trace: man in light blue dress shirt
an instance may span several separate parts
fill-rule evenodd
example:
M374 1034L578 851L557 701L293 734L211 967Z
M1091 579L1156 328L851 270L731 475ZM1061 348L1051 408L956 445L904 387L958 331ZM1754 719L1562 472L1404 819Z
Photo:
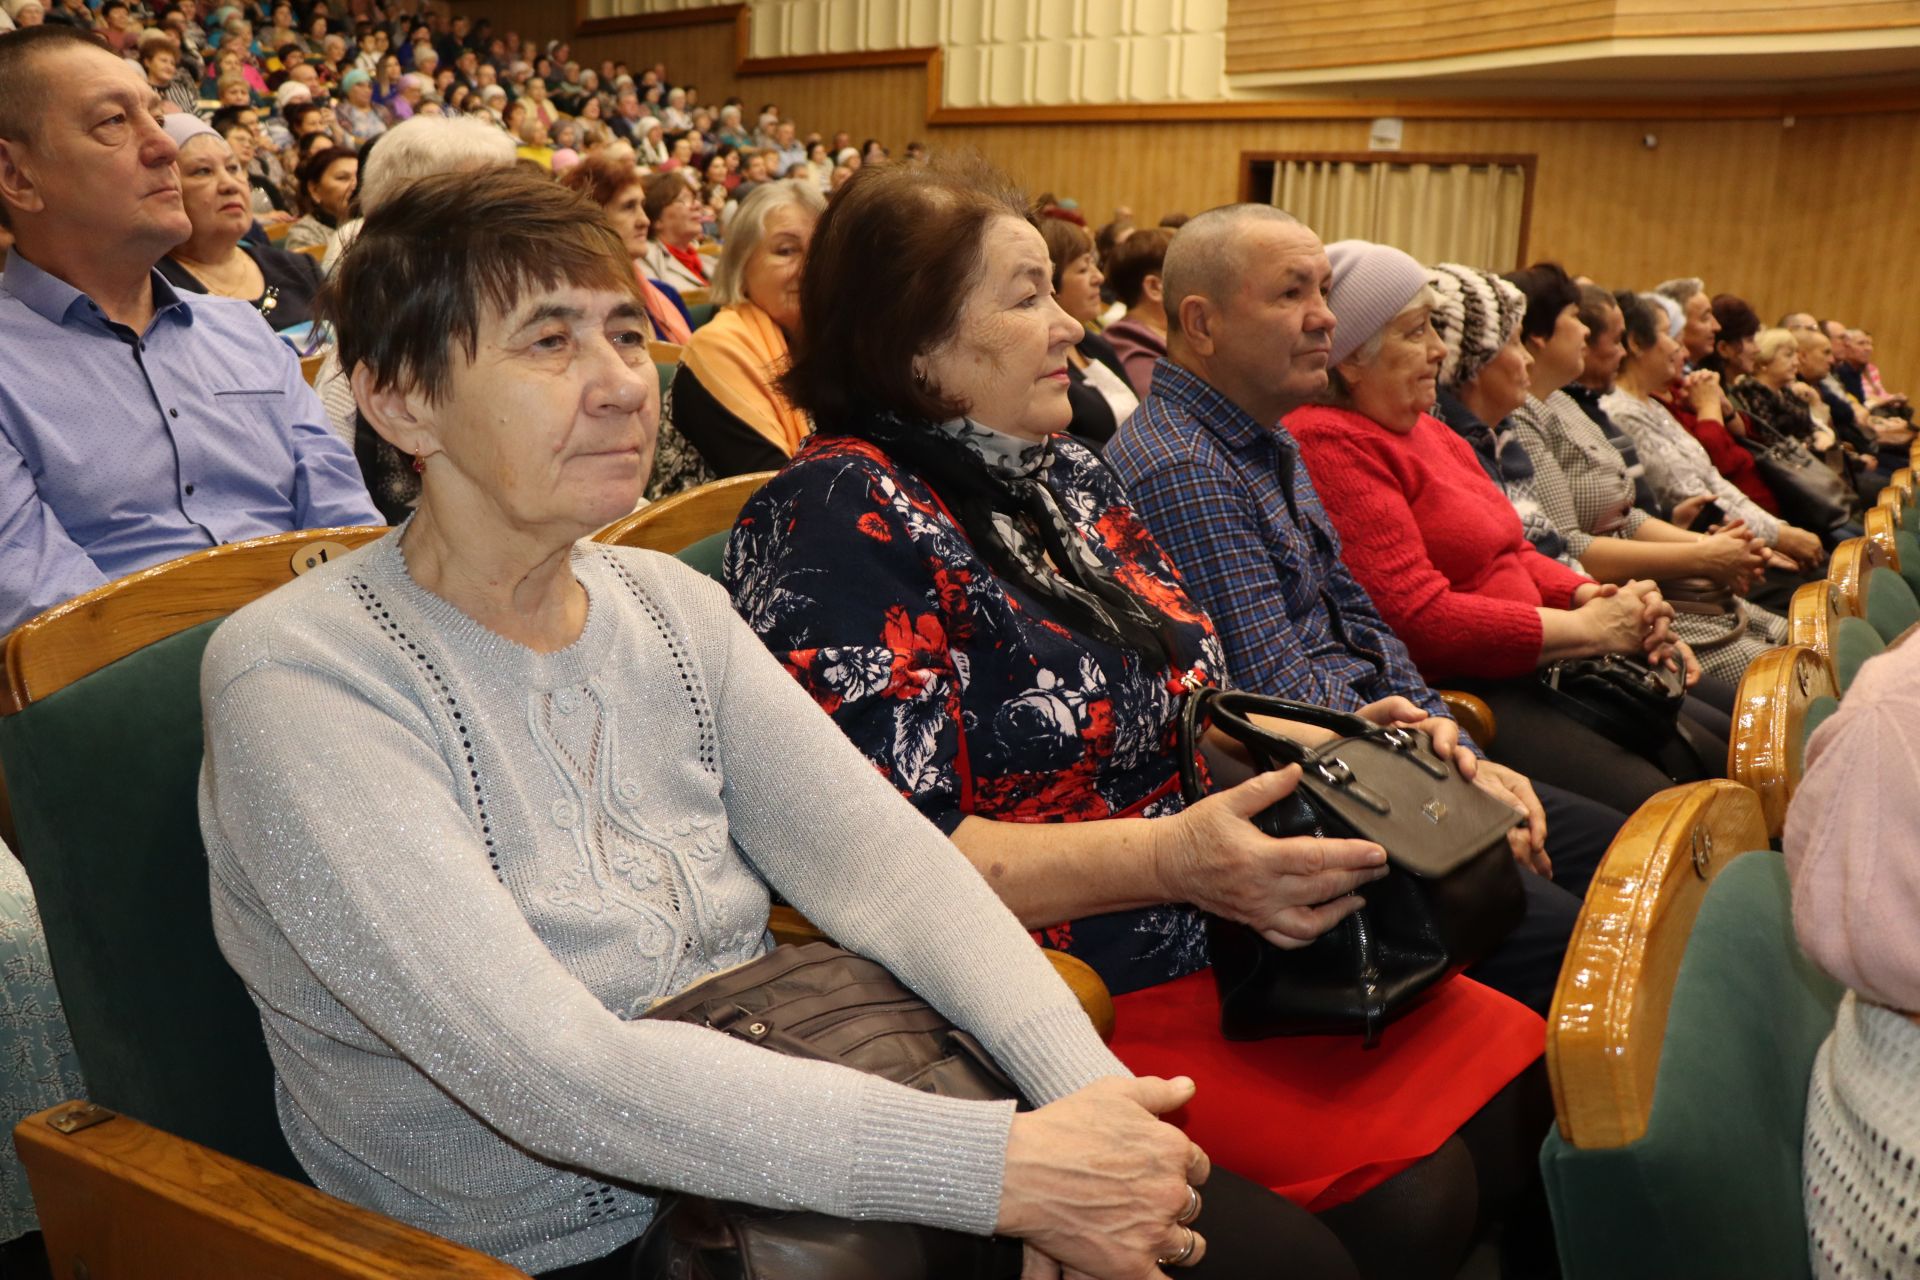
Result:
M321 403L301 374L298 359L246 301L174 292L152 266L191 233L174 164L176 148L157 122L162 102L133 65L71 28L44 27L0 35L0 212L16 238L0 278L0 632L40 611L129 572L212 546L295 529L381 523L349 448L328 430Z

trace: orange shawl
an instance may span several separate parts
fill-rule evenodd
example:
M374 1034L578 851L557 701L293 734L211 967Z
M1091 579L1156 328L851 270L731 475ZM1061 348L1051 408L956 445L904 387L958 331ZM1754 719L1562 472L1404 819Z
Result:
M747 301L726 306L691 336L682 363L721 406L791 457L812 429L807 416L788 401L774 383L788 365L789 349L783 332L762 309Z

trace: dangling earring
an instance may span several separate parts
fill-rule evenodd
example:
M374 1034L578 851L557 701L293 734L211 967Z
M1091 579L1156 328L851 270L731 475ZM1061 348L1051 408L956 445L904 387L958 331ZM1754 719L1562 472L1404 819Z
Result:
M413 470L417 473L424 473L426 466L426 460L424 454L415 454L412 459L411 465Z
M924 368L916 364L913 368L912 375L915 386L922 391L926 391L929 386L928 376Z

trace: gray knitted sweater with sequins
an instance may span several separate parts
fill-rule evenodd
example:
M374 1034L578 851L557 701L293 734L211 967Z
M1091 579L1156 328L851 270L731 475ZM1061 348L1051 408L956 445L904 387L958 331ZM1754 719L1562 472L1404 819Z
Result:
M261 1009L284 1132L320 1188L535 1271L595 1258L641 1233L653 1209L649 1186L989 1232L997 1214L1011 1106L941 1099L826 1064L786 1058L701 1027L636 1020L654 1001L764 951L769 882L846 946L878 959L983 1042L1037 1103L1055 1099L1107 1074L1125 1074L1031 940L960 854L888 785L738 619L720 587L665 556L580 544L573 565L591 600L584 634L566 650L543 656L486 630L409 578L395 533L240 610L213 637L201 674L207 737L200 801L219 942Z

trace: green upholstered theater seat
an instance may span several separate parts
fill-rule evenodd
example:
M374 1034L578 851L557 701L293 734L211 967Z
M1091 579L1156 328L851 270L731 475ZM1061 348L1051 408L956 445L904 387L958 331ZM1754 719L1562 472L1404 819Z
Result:
M1864 663L1885 650L1886 643L1877 629L1867 619L1856 617L1842 617L1835 627L1833 645L1833 663L1836 682L1843 696Z
M675 553L676 558L717 581L721 578L722 559L731 530L727 529L707 536Z
M1826 719L1839 709L1839 701L1830 697L1822 696L1814 699L1808 706L1803 724L1803 736L1801 747L1803 753L1806 744Z
M1900 567L1900 575L1914 595L1920 598L1920 537L1906 524L1896 532L1895 538ZM1911 519L1920 520L1920 502L1908 506L1903 513L1903 522Z
M654 362L654 366L659 386L659 390L663 403L678 368L678 364Z
M1920 601L1901 574L1884 567L1870 574L1867 584L1867 618L1885 643L1892 643L1900 634L1920 620Z
M710 321L719 309L716 304L708 303L688 303L687 308L691 329L697 330Z
M201 624L147 646L0 720L0 759L11 793L21 854L33 887L76 1050L93 1102L289 1177L306 1181L280 1133L272 1092L273 1074L257 1010L217 947L212 929L208 872L197 813L197 781L203 750L198 667L217 621Z
M1566 1280L1804 1280L1810 1273L1801 1195L1801 1144L1806 1092L1815 1053L1831 1029L1842 989L1812 966L1795 943L1784 860L1777 852L1752 852L1736 857L1710 884L1679 968L1646 1136L1621 1148L1579 1151L1550 1133L1541 1155Z

